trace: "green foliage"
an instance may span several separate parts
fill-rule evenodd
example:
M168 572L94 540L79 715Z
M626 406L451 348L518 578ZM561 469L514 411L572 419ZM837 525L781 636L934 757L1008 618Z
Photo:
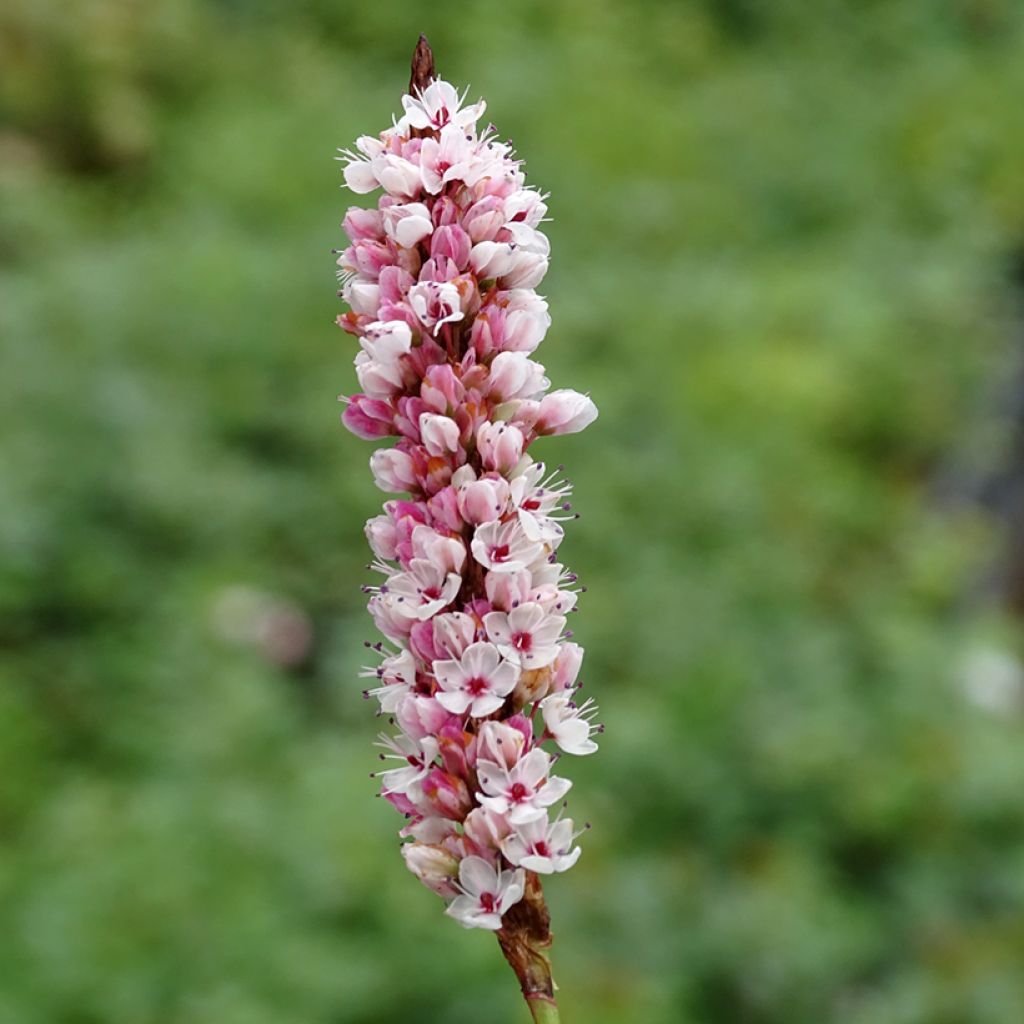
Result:
M480 92L551 200L553 329L540 355L556 383L593 392L603 416L584 436L546 442L545 456L567 464L582 515L564 551L589 588L574 628L589 651L583 677L608 726L600 755L574 764L573 814L594 823L578 868L548 885L556 931L555 964L568 1023L1002 1024L1024 1018L1024 727L1020 709L970 699L970 675L1016 642L1008 625L964 601L999 548L995 528L974 505L941 506L933 482L960 454L995 462L1002 434L988 407L1013 357L1007 264L1024 237L1024 23L1010 0L869 3L611 2L394 4L12 0L0 15L0 319L4 387L0 489L0 1024L365 1024L408 1020L510 1024L526 1014L492 938L456 928L400 864L394 812L373 798L372 710L359 700L365 549L360 524L380 503L366 467L369 448L337 427L335 395L354 388L351 341L335 329L331 255L346 202L332 150L385 123L404 86L416 32L431 35L443 74Z

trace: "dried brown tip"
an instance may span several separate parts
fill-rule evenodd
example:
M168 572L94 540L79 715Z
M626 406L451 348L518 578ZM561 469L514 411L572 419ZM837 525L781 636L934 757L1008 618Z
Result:
M414 95L425 89L436 76L434 56L426 35L420 34L412 59L409 94Z

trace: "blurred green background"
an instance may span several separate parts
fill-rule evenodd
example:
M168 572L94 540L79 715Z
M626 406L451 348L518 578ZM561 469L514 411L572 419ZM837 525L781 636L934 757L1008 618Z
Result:
M608 725L600 755L572 764L574 817L594 822L579 867L548 884L556 934L555 963L566 1024L1013 1024L1024 1019L1024 701L1018 625L1006 596L1014 506L978 498L1014 492L1014 386L1023 340L1014 275L1024 240L1024 9L1013 0L777 0L353 3L348 0L6 0L0 10L0 645L0 1023L5 1024L518 1024L527 1015L493 938L441 918L441 903L406 872L397 853L397 815L372 794L374 720L357 675L371 626L363 607L364 520L379 507L363 443L338 426L336 394L353 390L352 340L337 330L333 247L347 204L333 150L390 122L418 31L429 33L443 74L489 100L489 114L551 196L553 265L545 284L555 323L539 355L556 384L592 391L603 415L584 436L541 442L545 457L566 462L582 516L562 550L590 588L573 628L588 650L583 676Z

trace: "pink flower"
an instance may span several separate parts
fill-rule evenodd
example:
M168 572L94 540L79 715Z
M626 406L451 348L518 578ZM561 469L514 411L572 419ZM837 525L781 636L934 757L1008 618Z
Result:
M545 817L520 825L500 843L503 855L514 865L543 874L565 871L572 867L579 858L581 851L579 846L571 849L575 837L572 830L572 819L560 819L552 823Z
M453 86L441 80L435 80L424 90L415 96L405 96L402 101L405 112L405 120L411 127L419 129L433 128L440 129L451 122L461 128L473 125L478 121L487 107L483 100L463 109L461 105L462 100Z
M394 793L408 794L413 785L421 781L430 771L438 752L438 744L434 738L428 735L416 741L405 735L390 737L380 734L380 745L391 753L380 755L385 759L396 759L405 763L401 767L387 770L379 773L383 783L382 790L385 794Z
M538 669L550 665L556 658L559 652L558 641L565 627L566 619L559 615L549 615L538 603L530 602L518 606L508 613L496 612L490 613L484 617L484 624L489 638L503 656L513 663L521 665L525 669Z
M496 930L500 929L502 916L508 908L523 898L525 883L524 870L504 871L495 868L491 863L478 856L469 856L462 860L459 869L459 885L462 895L456 897L445 911L465 927L474 927Z
M571 787L569 780L548 775L552 758L544 751L535 747L510 769L487 762L478 763L478 774L484 795L478 797L481 805L497 813L505 815L510 824L517 826L546 816L546 808L563 798Z
M542 544L529 540L516 519L508 522L489 522L476 528L471 546L474 558L493 573L510 573L524 571L545 554Z
M434 672L442 691L437 694L438 703L455 714L469 713L472 717L483 717L497 711L514 688L519 674L515 666L501 658L495 645L484 642L476 642L467 647L460 659L442 660L434 663Z
M562 750L570 754L583 755L597 751L597 744L589 737L596 730L591 720L597 711L597 707L589 700L579 707L573 704L570 698L561 693L555 693L546 697L539 703L547 731Z
M446 323L461 320L464 314L461 310L461 300L459 291L454 284L429 281L414 285L409 291L408 300L419 321L430 331Z
M569 820L548 821L548 809L563 799L572 783L551 775L553 748L581 755L595 750L592 703L572 703L583 650L567 640L565 615L577 604L576 577L555 559L571 512L569 485L531 456L539 436L578 432L598 414L589 397L567 389L552 391L543 366L531 357L551 325L547 303L535 290L548 268L551 246L542 230L547 197L527 186L520 162L492 128L477 130L484 102L467 106L451 84L436 79L403 100L404 115L377 136L363 136L343 155L345 182L358 194L383 189L373 210L348 209L343 225L349 239L338 260L341 294L350 307L337 323L359 342L353 361L361 393L345 397L344 426L362 438L397 438L371 455L370 468L377 487L397 495L364 528L382 584L364 587L375 624L394 646L373 645L381 664L362 673L373 681L367 691L400 732L383 737L382 796L404 816L402 855L410 871L448 901L448 914L467 926L500 930L504 913L520 899L538 900L536 876L571 867L580 853Z

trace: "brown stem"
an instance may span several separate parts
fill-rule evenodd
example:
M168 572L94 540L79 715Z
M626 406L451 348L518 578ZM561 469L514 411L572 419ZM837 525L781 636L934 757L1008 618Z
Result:
M504 916L502 929L497 933L502 952L519 979L521 990L536 1021L558 1021L558 1016L548 951L552 942L550 919L539 875L527 871L524 898L508 910Z

